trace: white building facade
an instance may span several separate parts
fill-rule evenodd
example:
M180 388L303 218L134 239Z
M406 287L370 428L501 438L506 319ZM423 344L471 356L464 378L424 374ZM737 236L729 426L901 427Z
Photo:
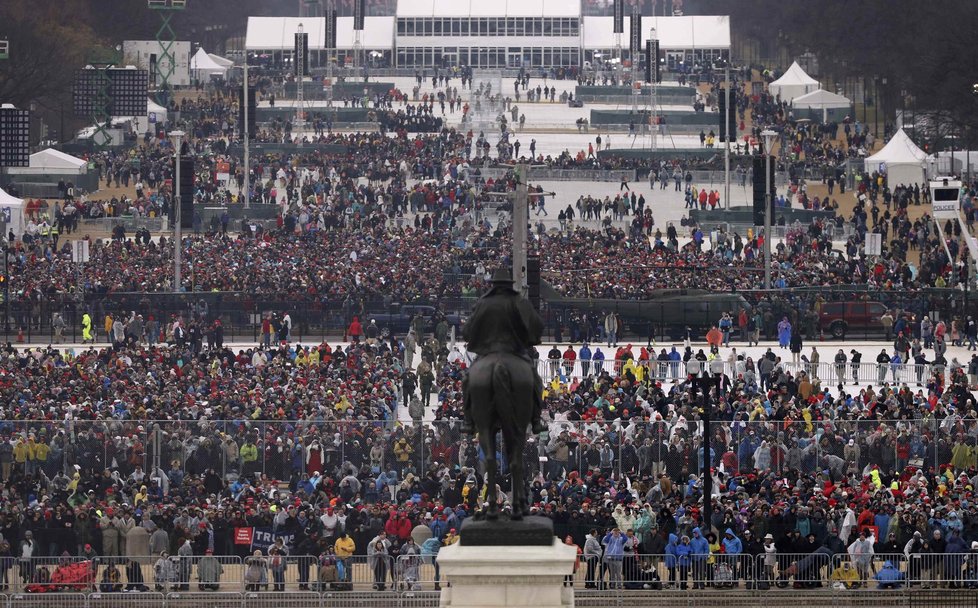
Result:
M396 17L367 17L363 31L358 34L352 30L352 17L338 17L335 55L342 64L355 52L378 59L381 66L400 68L467 67L478 68L575 68L601 57L630 61L629 42L630 16L624 17L624 34L614 34L613 16L584 16L580 0L398 0ZM730 56L730 24L728 16L694 16L662 17L644 16L642 23L642 40L648 39L654 27L663 54L672 68L680 62L692 63ZM245 49L258 53L291 53L296 26L302 21L305 32L322 32L325 28L325 17L288 18L251 17L249 23ZM321 36L310 35L310 50L324 49Z

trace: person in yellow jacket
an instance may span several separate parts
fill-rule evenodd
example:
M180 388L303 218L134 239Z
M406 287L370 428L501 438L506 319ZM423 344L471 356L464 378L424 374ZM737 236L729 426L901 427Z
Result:
M850 589L855 587L859 582L859 577L857 572L849 560L844 560L831 573L830 578L833 588L838 589Z
M43 441L41 441L34 444L34 455L35 465L43 470L46 466L50 450L50 446Z
M247 474L254 473L256 469L256 465L258 457L258 450L256 445L249 439L240 447L239 453L242 464L242 473Z
M92 330L92 318L87 312L82 315L82 333L83 343L88 342L93 342L94 337Z
M870 473L870 477L872 482L877 489L882 488L882 482L878 468L873 468Z
M459 537L455 528L451 528L446 535L443 541L443 546L449 546L455 544L459 541Z
M28 469L28 461L33 461L34 455L33 441L28 441L21 436L14 446L13 451L14 461L18 469L23 472L27 473Z
M334 544L334 550L338 563L338 568L342 573L342 581L347 582L352 581L352 569L353 565L350 559L356 550L356 544L346 531Z

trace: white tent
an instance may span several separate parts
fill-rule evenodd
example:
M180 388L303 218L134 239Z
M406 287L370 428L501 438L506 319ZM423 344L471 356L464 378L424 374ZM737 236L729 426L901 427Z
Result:
M881 151L865 160L865 171L870 172L879 171L886 174L890 189L900 185L922 184L926 182L925 171L928 155L916 145L901 128L891 139Z
M30 155L29 167L13 168L8 168L7 173L13 175L81 175L86 173L88 164L85 160L77 158L52 148L49 148Z
M212 53L208 53L208 56L217 64L225 68L229 68L233 67L234 63L233 61Z
M7 232L12 230L17 237L22 236L24 228L24 201L14 197L0 188L0 214L2 214L2 219L7 222Z
M814 110L821 113L823 122L829 122L829 110L843 110L847 112L851 109L852 105L850 100L844 96L829 92L822 89L819 89L810 93L794 98L791 104L793 109L800 110Z
M782 101L791 102L796 98L815 91L820 88L818 81L812 78L799 66L795 61L784 74L780 78L768 85L769 92L775 96L780 95Z
M191 59L190 64L190 68L195 78L199 80L207 80L212 76L223 76L226 72L226 67L218 63L201 47L198 51Z

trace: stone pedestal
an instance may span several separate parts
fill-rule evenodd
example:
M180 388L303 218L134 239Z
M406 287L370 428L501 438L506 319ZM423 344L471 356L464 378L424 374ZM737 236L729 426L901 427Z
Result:
M550 546L499 545L495 546L466 546L459 543L442 548L438 554L437 559L443 581L449 582L450 586L442 587L441 608L500 608L507 607L568 608L574 606L573 588L563 586L564 577L572 573L577 555L575 547L562 544L555 538Z

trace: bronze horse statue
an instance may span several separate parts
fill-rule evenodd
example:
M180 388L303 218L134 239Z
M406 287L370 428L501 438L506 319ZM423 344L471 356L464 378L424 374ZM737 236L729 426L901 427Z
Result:
M499 512L497 489L498 464L497 459L497 432L501 432L505 456L512 482L512 506L511 519L518 520L529 513L529 503L527 497L527 482L524 475L523 454L533 411L537 383L533 367L520 357L506 353L491 353L476 359L469 371L464 383L466 405L484 452L487 474L487 519L497 519Z
M520 519L529 512L523 458L528 426L536 433L545 430L540 417L542 406L542 382L528 353L541 340L542 322L530 303L512 288L512 280L504 268L493 276L493 286L477 303L463 330L469 351L479 355L463 379L463 393L464 433L476 432L485 454L487 473L487 519L497 519L499 513L496 478L498 474L497 451L497 432L501 432L512 483L512 519Z

